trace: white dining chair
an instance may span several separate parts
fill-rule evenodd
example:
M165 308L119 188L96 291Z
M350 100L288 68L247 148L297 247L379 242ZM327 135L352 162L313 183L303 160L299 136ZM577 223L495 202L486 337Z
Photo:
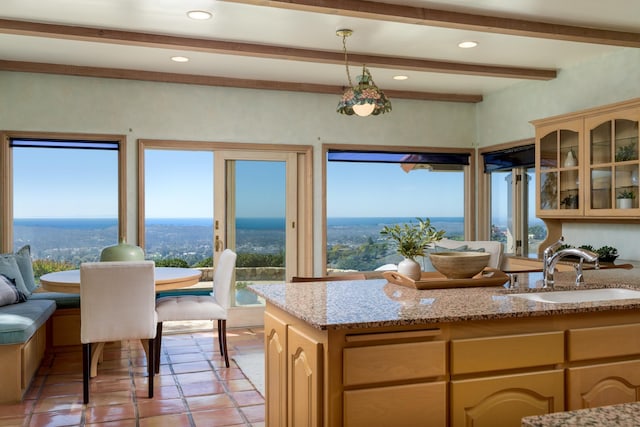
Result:
M89 402L90 365L99 357L105 342L128 340L133 339L148 340L147 360L148 370L148 397L152 399L154 390L155 343L157 319L155 308L155 282L153 261L126 261L122 262L93 262L80 264L80 286L81 340L83 347L83 396L85 404ZM92 354L92 343L97 345Z
M222 253L215 268L212 288L213 292L208 295L192 295L170 296L158 298L156 302L156 310L158 314L157 334L158 340L156 350L156 367L155 372L159 373L162 332L162 325L164 321L216 320L218 331L218 341L221 355L224 356L226 367L229 367L229 362L226 333L227 312L230 305L230 297L231 283L236 262L236 253L229 249L225 249Z

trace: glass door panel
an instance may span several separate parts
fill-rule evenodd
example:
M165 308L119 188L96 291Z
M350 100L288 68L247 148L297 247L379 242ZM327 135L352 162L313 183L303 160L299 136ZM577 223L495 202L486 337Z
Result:
M557 143L558 133L555 131L548 134L541 138L540 143L540 166L542 169L551 168L556 168L558 165L557 158L558 154L558 150Z
M577 168L572 170L562 170L560 173L561 190L560 188L560 209L579 209L579 194L578 190L579 184L579 177Z
M499 171L491 172L491 233L490 240L503 242L503 250L505 254L516 254L513 218L513 193L512 189L513 179L512 181L513 174L511 170L507 171Z
M553 210L558 208L558 199L557 176L557 172L547 172L540 174L540 186L541 190L540 195L540 208L543 210Z
M155 261L157 266L192 267L203 269L203 280L210 280L211 274L205 271L213 267L213 155L212 151L195 151L160 149L144 149L144 180L145 184L144 199L144 247L146 258Z
M573 167L577 167L580 159L580 151L578 136L577 132L566 130L560 130L560 158L562 162L562 166L566 168Z
M295 267L295 249L286 250L296 243L293 232L295 225L295 200L291 200L290 194L295 194L295 179L288 178L294 167L295 155L275 153L242 153L216 152L216 188L225 193L224 206L215 206L215 230L214 243L216 256L225 248L230 248L237 253L234 306L256 305L264 302L245 288L252 283L281 283L285 281L289 264Z
M612 176L610 167L605 167L603 168L593 168L591 171L591 209L611 209L612 205L612 196L611 192L612 186Z
M638 121L620 119L615 121L615 161L618 162L638 160L638 149L637 145L638 141Z
M591 130L590 136L591 146L590 144L591 156L591 164L594 165L602 164L611 162L611 122L608 121Z
M615 170L616 208L619 209L638 208L637 200L638 190L638 164L628 164L621 166L616 166Z

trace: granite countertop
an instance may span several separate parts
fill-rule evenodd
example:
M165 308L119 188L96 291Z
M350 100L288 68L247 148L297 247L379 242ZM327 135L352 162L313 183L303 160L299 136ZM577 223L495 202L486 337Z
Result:
M556 304L538 302L508 296L516 292L539 291L541 273L519 273L518 277L519 289L511 290L503 286L419 290L390 283L385 279L350 281L273 284L256 284L247 287L268 302L319 329L358 328L433 324L466 321L540 316L586 312L640 309L640 299ZM623 287L628 288L640 288L640 269L605 269L584 271L585 284L581 288ZM556 290L576 289L574 285L575 272L557 272L556 277Z
M522 419L522 427L577 427L596 426L619 427L635 427L640 425L640 402L635 402L588 409L583 409L574 411L560 412L537 416L530 416Z

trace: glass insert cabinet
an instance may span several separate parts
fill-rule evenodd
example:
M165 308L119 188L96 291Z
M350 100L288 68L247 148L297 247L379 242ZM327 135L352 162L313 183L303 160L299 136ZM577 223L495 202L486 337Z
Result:
M636 217L640 215L638 178L640 162L638 149L640 113L640 98L622 103L531 122L536 128L536 171L538 179L536 215L541 218L619 217Z

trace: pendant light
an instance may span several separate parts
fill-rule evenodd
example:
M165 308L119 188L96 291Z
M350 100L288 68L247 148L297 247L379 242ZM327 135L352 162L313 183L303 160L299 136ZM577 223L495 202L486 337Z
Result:
M362 74L357 77L357 85L354 86L350 75L346 45L346 38L352 35L353 31L349 29L341 29L336 32L336 35L342 37L346 71L349 85L345 90L338 105L337 112L342 114L351 115L355 114L362 117L384 113L391 111L391 103L385 95L375 84L371 74L363 63Z

